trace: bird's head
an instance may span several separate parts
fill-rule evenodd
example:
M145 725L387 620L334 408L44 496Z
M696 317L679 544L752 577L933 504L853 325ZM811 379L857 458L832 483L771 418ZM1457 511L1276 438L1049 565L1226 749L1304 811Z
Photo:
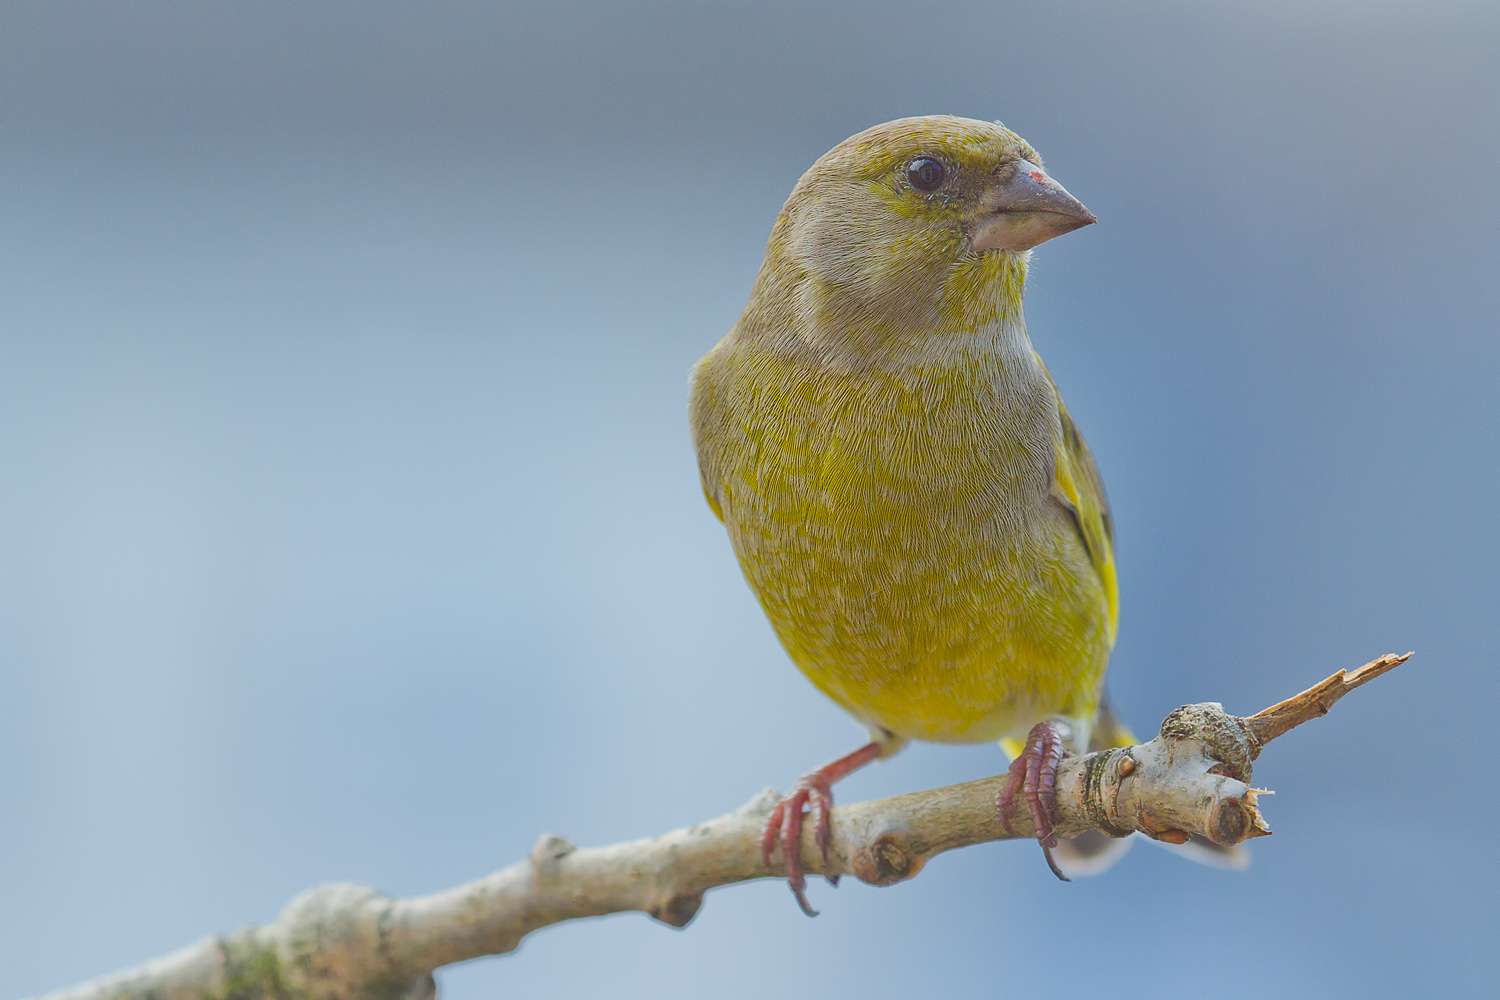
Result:
M1096 221L1094 216L1043 170L1039 155L1027 142L1000 124L947 116L901 119L873 127L842 142L819 159L796 184L773 231L757 290L798 301L798 322L818 328L838 327L845 339L854 334L882 342L890 332L973 329L1019 313L1029 250L1042 242Z

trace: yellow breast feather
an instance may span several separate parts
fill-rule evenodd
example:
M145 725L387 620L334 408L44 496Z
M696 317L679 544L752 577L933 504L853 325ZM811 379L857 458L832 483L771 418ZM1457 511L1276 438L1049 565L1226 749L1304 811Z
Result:
M1099 511L1068 453L1054 387L1029 350L1009 357L964 355L899 371L832 372L750 343L725 345L704 361L695 377L695 407L711 441L699 446L706 494L727 525L746 575L793 660L818 687L857 717L901 736L938 741L994 740L1049 713L1091 718L1110 642L1111 597L1091 556L1109 545L1076 533L1076 523L1096 523ZM1059 472L1070 504L1057 503Z

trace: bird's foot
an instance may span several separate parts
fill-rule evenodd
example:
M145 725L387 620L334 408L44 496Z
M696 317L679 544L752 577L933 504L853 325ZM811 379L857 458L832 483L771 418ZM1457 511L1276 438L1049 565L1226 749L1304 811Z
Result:
M816 840L826 863L828 843L831 837L829 814L833 804L831 783L815 771L799 780L794 790L774 807L767 819L760 841L763 862L769 868L778 843L783 844L784 870L789 886L803 912L809 916L816 916L818 912L811 908L805 893L806 881L797 847L800 843L804 807L808 806ZM829 881L836 883L836 876Z
M760 840L763 863L770 869L778 843L782 849L785 877L802 911L809 916L816 916L806 897L806 880L801 861L800 848L805 808L826 871L828 864L831 836L832 784L880 755L883 744L873 742L800 778L793 791L779 802L768 816ZM831 884L837 885L838 874L826 876Z
M1056 795L1055 781L1058 763L1068 754L1059 726L1050 720L1044 720L1030 729L1024 751L1011 763L1007 783L998 795L997 806L1002 824L1008 832L1013 832L1009 818L1009 811L1018 792L1028 805L1034 830L1050 869L1062 881L1072 881L1060 869L1053 856L1052 849L1057 843L1053 830Z

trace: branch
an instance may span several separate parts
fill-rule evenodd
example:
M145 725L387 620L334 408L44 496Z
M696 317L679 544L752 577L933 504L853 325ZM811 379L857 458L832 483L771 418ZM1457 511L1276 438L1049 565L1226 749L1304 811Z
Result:
M541 838L527 860L464 886L403 901L351 883L319 885L297 897L271 924L204 941L143 966L49 995L43 1000L227 1000L306 997L395 1000L435 999L434 970L450 963L513 951L532 930L565 920L635 910L680 929L692 920L709 888L783 874L780 864L763 865L758 836L779 794L768 788L738 810L688 829L602 848L580 849L552 835ZM1224 847L1269 834L1250 781L1252 764L1267 742L1328 711L1346 693L1405 662L1406 656L1386 655L1350 673L1341 670L1316 686L1248 718L1233 717L1213 703L1185 706L1168 715L1157 737L1144 744L1065 759L1057 772L1056 833L1065 838L1093 829L1118 838L1134 832L1177 844L1196 834ZM803 868L833 878L847 873L876 886L912 878L935 855L963 846L1033 834L1029 811L1018 801L1006 833L995 806L1002 776L838 808L832 814L833 837L827 866L809 837L801 845Z
M1261 711L1245 721L1262 745L1311 719L1327 714L1333 705L1352 690L1386 673L1405 662L1414 654L1408 653L1404 655L1386 654L1350 673L1342 670L1315 686L1293 697Z

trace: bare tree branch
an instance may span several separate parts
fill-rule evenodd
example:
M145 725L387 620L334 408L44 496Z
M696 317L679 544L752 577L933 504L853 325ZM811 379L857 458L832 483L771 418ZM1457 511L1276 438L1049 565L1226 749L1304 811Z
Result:
M767 788L739 810L691 828L608 847L580 849L554 836L543 836L526 860L477 881L429 896L398 900L350 883L320 885L298 896L271 924L204 941L144 966L48 995L47 1000L252 1000L307 998L350 1000L428 1000L436 995L432 971L450 963L511 951L534 929L571 919L636 909L677 928L688 925L710 888L782 874L779 863L767 869L760 856L758 835L779 794ZM1228 715L1216 704L1188 705L1171 713L1151 742L1067 759L1058 768L1056 832L1066 838L1092 829L1118 837L1135 832L1178 844L1197 834L1225 847L1271 833L1259 810L1250 767L1266 743L1330 709L1345 693L1405 662L1409 654L1384 656L1351 673L1340 672L1296 696L1245 719ZM827 867L809 836L800 846L805 871L887 885L913 877L934 855L960 847L1033 833L1029 811L1019 802L1009 818L1015 834L1007 833L995 808L1004 776L834 809L833 838Z

